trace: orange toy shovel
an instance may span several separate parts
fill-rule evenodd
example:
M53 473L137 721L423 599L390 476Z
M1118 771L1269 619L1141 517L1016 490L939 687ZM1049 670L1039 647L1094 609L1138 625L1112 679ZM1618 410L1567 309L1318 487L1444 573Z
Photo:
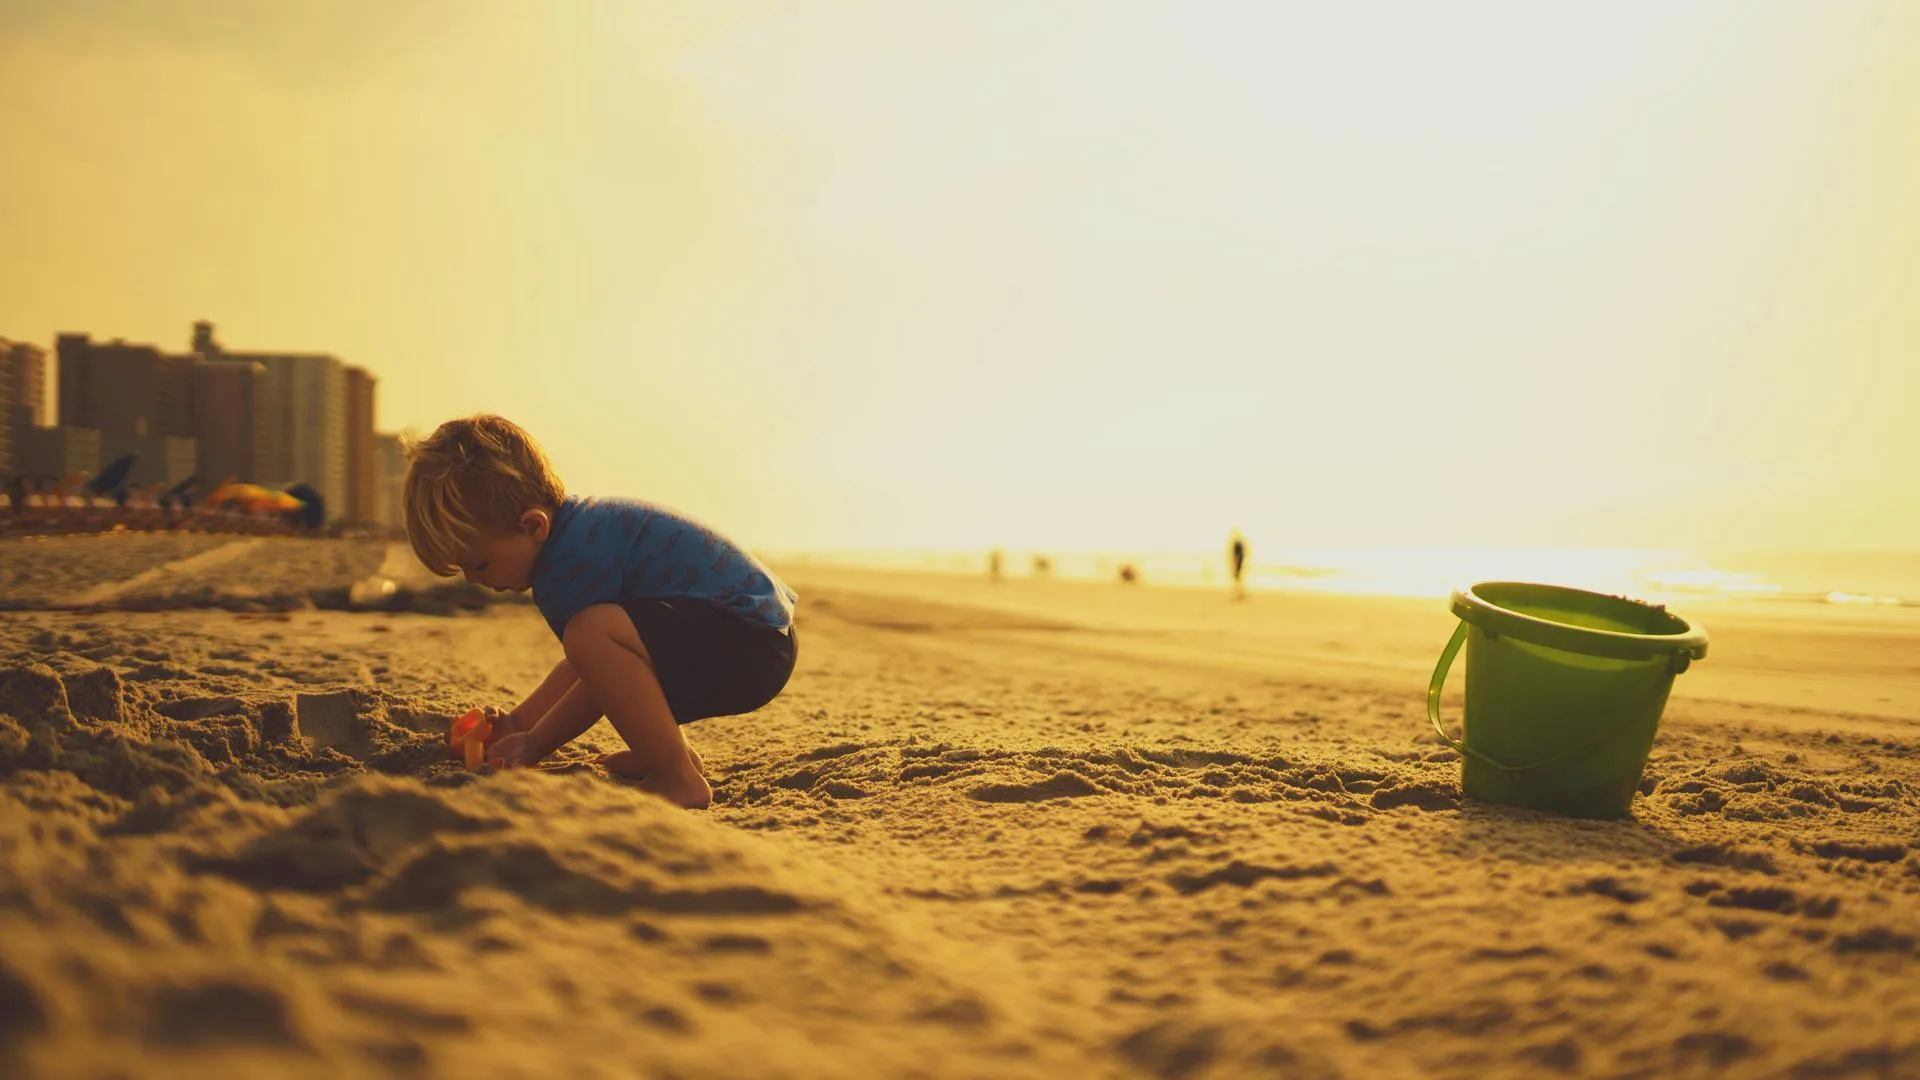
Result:
M474 709L455 719L450 725L448 743L450 752L458 754L468 732L483 720L482 710Z
M454 721L449 730L449 749L460 754L468 770L477 770L484 761L485 743L491 732L491 724L479 709L470 711Z

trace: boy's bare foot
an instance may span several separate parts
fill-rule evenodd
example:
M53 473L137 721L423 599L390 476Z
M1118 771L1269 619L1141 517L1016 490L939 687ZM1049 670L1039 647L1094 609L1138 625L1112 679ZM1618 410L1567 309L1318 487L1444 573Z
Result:
M612 775L633 779L645 777L646 773L634 751L626 750L602 756L596 759L596 763L602 766ZM703 761L695 754L692 758L697 773L702 780L706 779Z
M637 783L640 788L658 795L685 809L706 809L712 804L712 791L704 776L694 774L688 783L670 784L660 780L644 778Z
M596 759L596 763L607 769L610 774L635 779L645 776L645 769L641 766L635 753L630 750L623 750L615 753L604 755ZM690 744L685 742L683 734L683 743L694 769L704 781L707 776L702 758Z
M624 750L615 753L603 755L596 759L596 763L602 766L612 775L632 779L641 779L645 774L636 754L630 750Z
M636 781L641 789L657 794L684 808L703 809L711 805L712 790L704 774L697 771L676 783L647 774L634 751L628 750L604 756L597 760L611 775Z

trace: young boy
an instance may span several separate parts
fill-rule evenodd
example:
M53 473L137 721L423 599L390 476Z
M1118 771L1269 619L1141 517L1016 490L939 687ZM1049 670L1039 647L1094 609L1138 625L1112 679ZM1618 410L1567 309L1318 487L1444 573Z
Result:
M700 760L678 725L757 710L781 693L795 666L794 593L754 557L715 533L669 510L640 500L570 497L530 435L502 417L482 415L450 421L410 448L404 498L408 537L417 555L430 570L502 591L532 591L536 606L564 647L564 657L525 702L495 719L495 737L487 756L511 767L531 766L607 717L630 749L600 759L610 772L640 778L640 786L691 810L709 806L712 794Z

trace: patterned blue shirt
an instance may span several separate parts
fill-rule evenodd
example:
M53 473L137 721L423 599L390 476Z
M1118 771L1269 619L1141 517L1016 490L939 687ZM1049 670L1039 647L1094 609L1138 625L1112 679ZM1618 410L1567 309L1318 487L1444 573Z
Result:
M538 552L531 579L534 602L557 637L563 637L566 624L581 611L595 604L648 599L700 599L717 603L742 617L781 630L791 625L797 595L752 555L709 529L663 507L637 499L568 497L554 515L549 534Z

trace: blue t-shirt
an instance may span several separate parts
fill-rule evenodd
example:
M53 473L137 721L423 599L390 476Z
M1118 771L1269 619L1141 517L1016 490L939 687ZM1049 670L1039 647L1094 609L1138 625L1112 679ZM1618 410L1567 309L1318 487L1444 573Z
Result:
M534 602L557 637L563 637L566 624L581 611L595 604L648 599L699 599L714 602L743 617L782 631L791 625L797 595L753 556L709 529L663 507L637 499L568 497L554 514L548 536L538 552L531 579Z

